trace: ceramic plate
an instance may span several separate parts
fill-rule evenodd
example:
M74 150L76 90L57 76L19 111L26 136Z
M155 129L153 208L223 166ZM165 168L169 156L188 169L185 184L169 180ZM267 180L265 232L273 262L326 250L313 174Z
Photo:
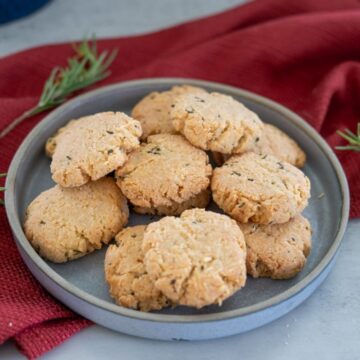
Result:
M5 199L8 218L19 250L30 271L51 294L76 312L106 327L122 332L143 337L168 340L195 340L217 338L247 331L269 322L292 310L309 296L325 278L334 262L347 223L349 207L348 186L342 169L335 155L319 134L297 115L273 101L240 89L216 83L186 79L160 78L125 82L105 87L75 98L52 112L31 131L18 150L11 164L7 177ZM199 310L183 307L148 313L143 313L116 305L109 296L107 286L104 280L103 263L106 248L66 264L53 264L42 259L32 248L26 238L21 226L26 207L39 193L53 186L50 173L50 160L44 155L44 145L47 138L71 119L98 112L111 110L123 111L129 114L134 104L151 91L163 91L174 85L184 83L203 87L210 91L216 91L231 95L259 114L260 118L279 127L296 140L306 152L308 160L304 169L312 184L311 198L304 214L310 221L314 230L312 251L303 271L293 279L280 281L248 278L246 287L224 302L222 306L210 306ZM132 213L129 225L151 222L153 218ZM215 209L214 204L209 207Z

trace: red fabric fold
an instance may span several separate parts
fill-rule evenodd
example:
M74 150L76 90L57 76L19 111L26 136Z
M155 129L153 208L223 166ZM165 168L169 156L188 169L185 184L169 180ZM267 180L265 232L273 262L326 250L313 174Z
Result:
M217 15L187 23L147 35L99 41L99 49L119 48L119 54L112 67L112 75L98 86L136 78L153 77L191 77L221 82L247 89L268 97L290 108L302 116L321 133L332 147L346 144L336 133L337 129L349 128L354 131L360 118L360 3L355 0L320 0L314 1L262 0L252 2ZM0 343L12 337L26 356L34 358L47 351L90 323L74 314L56 301L39 285L26 269L16 249L2 207L0 216ZM66 59L73 54L69 44L45 46L28 50L0 59L0 130L37 102L44 82L53 67L66 64ZM351 195L351 217L360 217L360 153L336 151L349 180ZM39 115L25 121L0 142L1 155L0 172L5 172L16 150L28 132L45 115Z

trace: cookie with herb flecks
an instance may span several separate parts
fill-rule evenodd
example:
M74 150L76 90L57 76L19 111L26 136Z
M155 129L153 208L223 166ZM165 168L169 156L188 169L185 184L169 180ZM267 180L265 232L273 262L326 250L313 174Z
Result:
M173 126L170 116L170 111L173 106L176 99L179 95L191 93L192 94L202 94L207 92L204 89L197 87L186 85L174 86L169 90L161 92L152 92L137 103L132 111L132 117L140 121L143 130L142 139L144 140L151 135L163 133L175 134L177 132Z
M293 277L303 269L311 249L311 227L309 221L301 215L297 215L287 223L281 224L261 225L248 223L239 225L244 234L245 240L247 247L247 256L246 260L247 266L247 272L254 277L269 277L273 279L288 279Z
M302 171L290 164L282 161L272 155L259 155L251 152L240 155L234 155L221 167L214 169L211 185L213 198L219 207L236 220L242 223L252 222L261 224L278 223L285 223L298 214L306 207L310 194L310 181Z
M67 131L71 131L74 126L75 128L76 122L77 124L76 120L70 120L66 125L58 129L51 137L47 139L45 146L45 152L47 156L51 158L53 155L55 151L57 142L60 137Z
M276 156L279 160L287 162L295 166L300 168L304 166L306 159L306 154L295 141L280 129L273 125L264 123L264 128L262 134L256 140L255 144L251 151L264 156L266 154ZM221 166L231 155L218 153L214 152L212 155L217 165Z
M104 178L76 188L63 188L57 185L36 197L27 208L24 226L26 237L37 252L44 258L54 262L61 263L81 257L97 249L101 248L103 244L107 244L122 228L127 222L129 214L126 200L112 178Z
M131 153L127 162L116 171L117 183L124 194L134 206L134 210L139 213L146 213L164 215L178 215L187 208L198 207L204 207L208 204L210 196L208 188L212 171L207 154L203 151L194 147L180 135L160 134L149 136L146 143L142 143L140 148Z
M205 150L209 150L226 154L234 154L246 152L253 148L263 129L263 123L256 114L247 108L241 103L229 96L217 93L207 93L203 94L185 94L178 97L173 108L171 110L171 116L174 128L188 139L193 145Z
M223 301L244 286L246 281L246 247L243 235L237 223L227 216L202 209L185 210L180 217L164 217L159 221L149 224L145 230L142 248L145 254L144 263L147 271L154 281L155 287L159 290L173 302L177 304L201 308L207 305L216 304L221 305Z
M75 121L68 130L65 130L57 137L55 150L53 154L51 165L52 179L63 187L71 187L80 186L90 181L93 181L101 178L124 164L128 157L128 153L135 149L139 146L139 138L142 132L141 127L139 122L120 112L106 112L88 116Z
M170 301L156 288L152 279L145 269L144 260L144 254L142 250L142 245L145 227L144 225L127 227L115 236L116 244L108 247L105 258L105 274L106 280L109 286L110 293L117 303L123 306L144 311L159 310L169 305Z

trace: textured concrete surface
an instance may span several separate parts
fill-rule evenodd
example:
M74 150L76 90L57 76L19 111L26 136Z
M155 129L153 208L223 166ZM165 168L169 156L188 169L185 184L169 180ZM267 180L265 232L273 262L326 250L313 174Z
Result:
M286 316L270 324L245 334L215 341L171 343L140 339L116 333L98 326L94 326L81 332L43 357L43 359L106 359L119 358L123 360L153 358L160 360L164 359L254 359L295 360L299 359L356 360L360 358L360 260L360 220L352 220L349 224L337 262L332 272L323 284L306 302ZM0 27L0 56L29 47L41 44L82 38L86 34L96 33L99 38L135 34L157 29L189 19L210 14L243 2L239 0L112 0L53 0L50 4L28 18ZM23 358L10 341L0 348L0 358L12 360Z

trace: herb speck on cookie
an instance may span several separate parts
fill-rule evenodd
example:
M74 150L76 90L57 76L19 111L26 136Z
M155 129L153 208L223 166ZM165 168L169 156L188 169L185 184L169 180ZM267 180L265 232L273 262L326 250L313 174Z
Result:
M148 151L146 152L148 153L156 155L160 155L161 151L161 148L158 146L156 146L154 147Z

